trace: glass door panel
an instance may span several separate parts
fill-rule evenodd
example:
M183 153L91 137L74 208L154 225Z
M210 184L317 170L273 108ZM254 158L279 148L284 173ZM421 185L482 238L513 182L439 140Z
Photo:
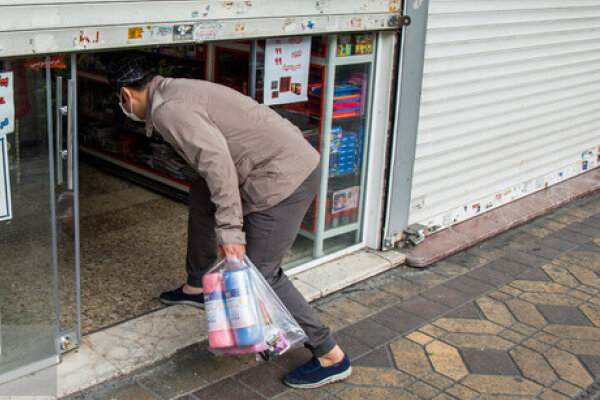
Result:
M0 112L10 128L0 133L0 144L3 148L0 158L6 168L2 173L6 183L1 186L0 200L10 200L11 206L9 215L4 213L0 226L0 383L14 377L17 372L58 362L58 351L56 341L58 329L55 284L55 261L54 242L56 235L53 223L55 211L51 179L53 175L52 160L53 145L49 111L49 72L44 67L44 57L32 59L18 59L0 61L0 104Z

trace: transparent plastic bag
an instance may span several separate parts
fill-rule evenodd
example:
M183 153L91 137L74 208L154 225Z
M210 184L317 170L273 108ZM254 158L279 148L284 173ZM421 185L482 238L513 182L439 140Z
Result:
M233 258L223 259L207 272L203 279L205 306L210 349L216 356L252 353L258 353L266 360L281 354L307 340L307 336L272 289L268 283L246 256L243 261Z

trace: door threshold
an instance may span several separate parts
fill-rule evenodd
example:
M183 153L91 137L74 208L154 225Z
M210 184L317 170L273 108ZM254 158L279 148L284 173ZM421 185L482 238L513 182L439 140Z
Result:
M207 340L204 311L196 307L183 305L174 305L150 313L103 330L92 333L83 337L79 348L63 355L62 363L56 367L58 387L57 396L47 399L58 398L80 391L97 384L134 371L171 356L181 349ZM406 257L397 250L382 252L365 249L361 250L292 275L291 280L309 302L315 300L404 263Z

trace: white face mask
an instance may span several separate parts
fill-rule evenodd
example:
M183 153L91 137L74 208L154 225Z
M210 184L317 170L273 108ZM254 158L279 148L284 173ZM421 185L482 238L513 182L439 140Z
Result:
M126 116L134 121L138 122L142 122L145 120L138 117L138 116L133 113L133 106L130 100L130 111L127 111L123 106L121 101L119 101L119 105L122 111Z

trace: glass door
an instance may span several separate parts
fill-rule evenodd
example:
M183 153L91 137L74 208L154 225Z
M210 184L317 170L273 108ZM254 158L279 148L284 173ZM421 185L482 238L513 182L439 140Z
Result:
M57 363L64 349L71 348L77 341L77 330L72 331L70 340L65 339L65 327L77 327L78 307L63 313L58 305L77 300L78 295L76 273L77 257L77 207L76 150L75 87L73 81L75 66L68 55L0 60L0 181L0 255L0 396L5 383L21 376Z

